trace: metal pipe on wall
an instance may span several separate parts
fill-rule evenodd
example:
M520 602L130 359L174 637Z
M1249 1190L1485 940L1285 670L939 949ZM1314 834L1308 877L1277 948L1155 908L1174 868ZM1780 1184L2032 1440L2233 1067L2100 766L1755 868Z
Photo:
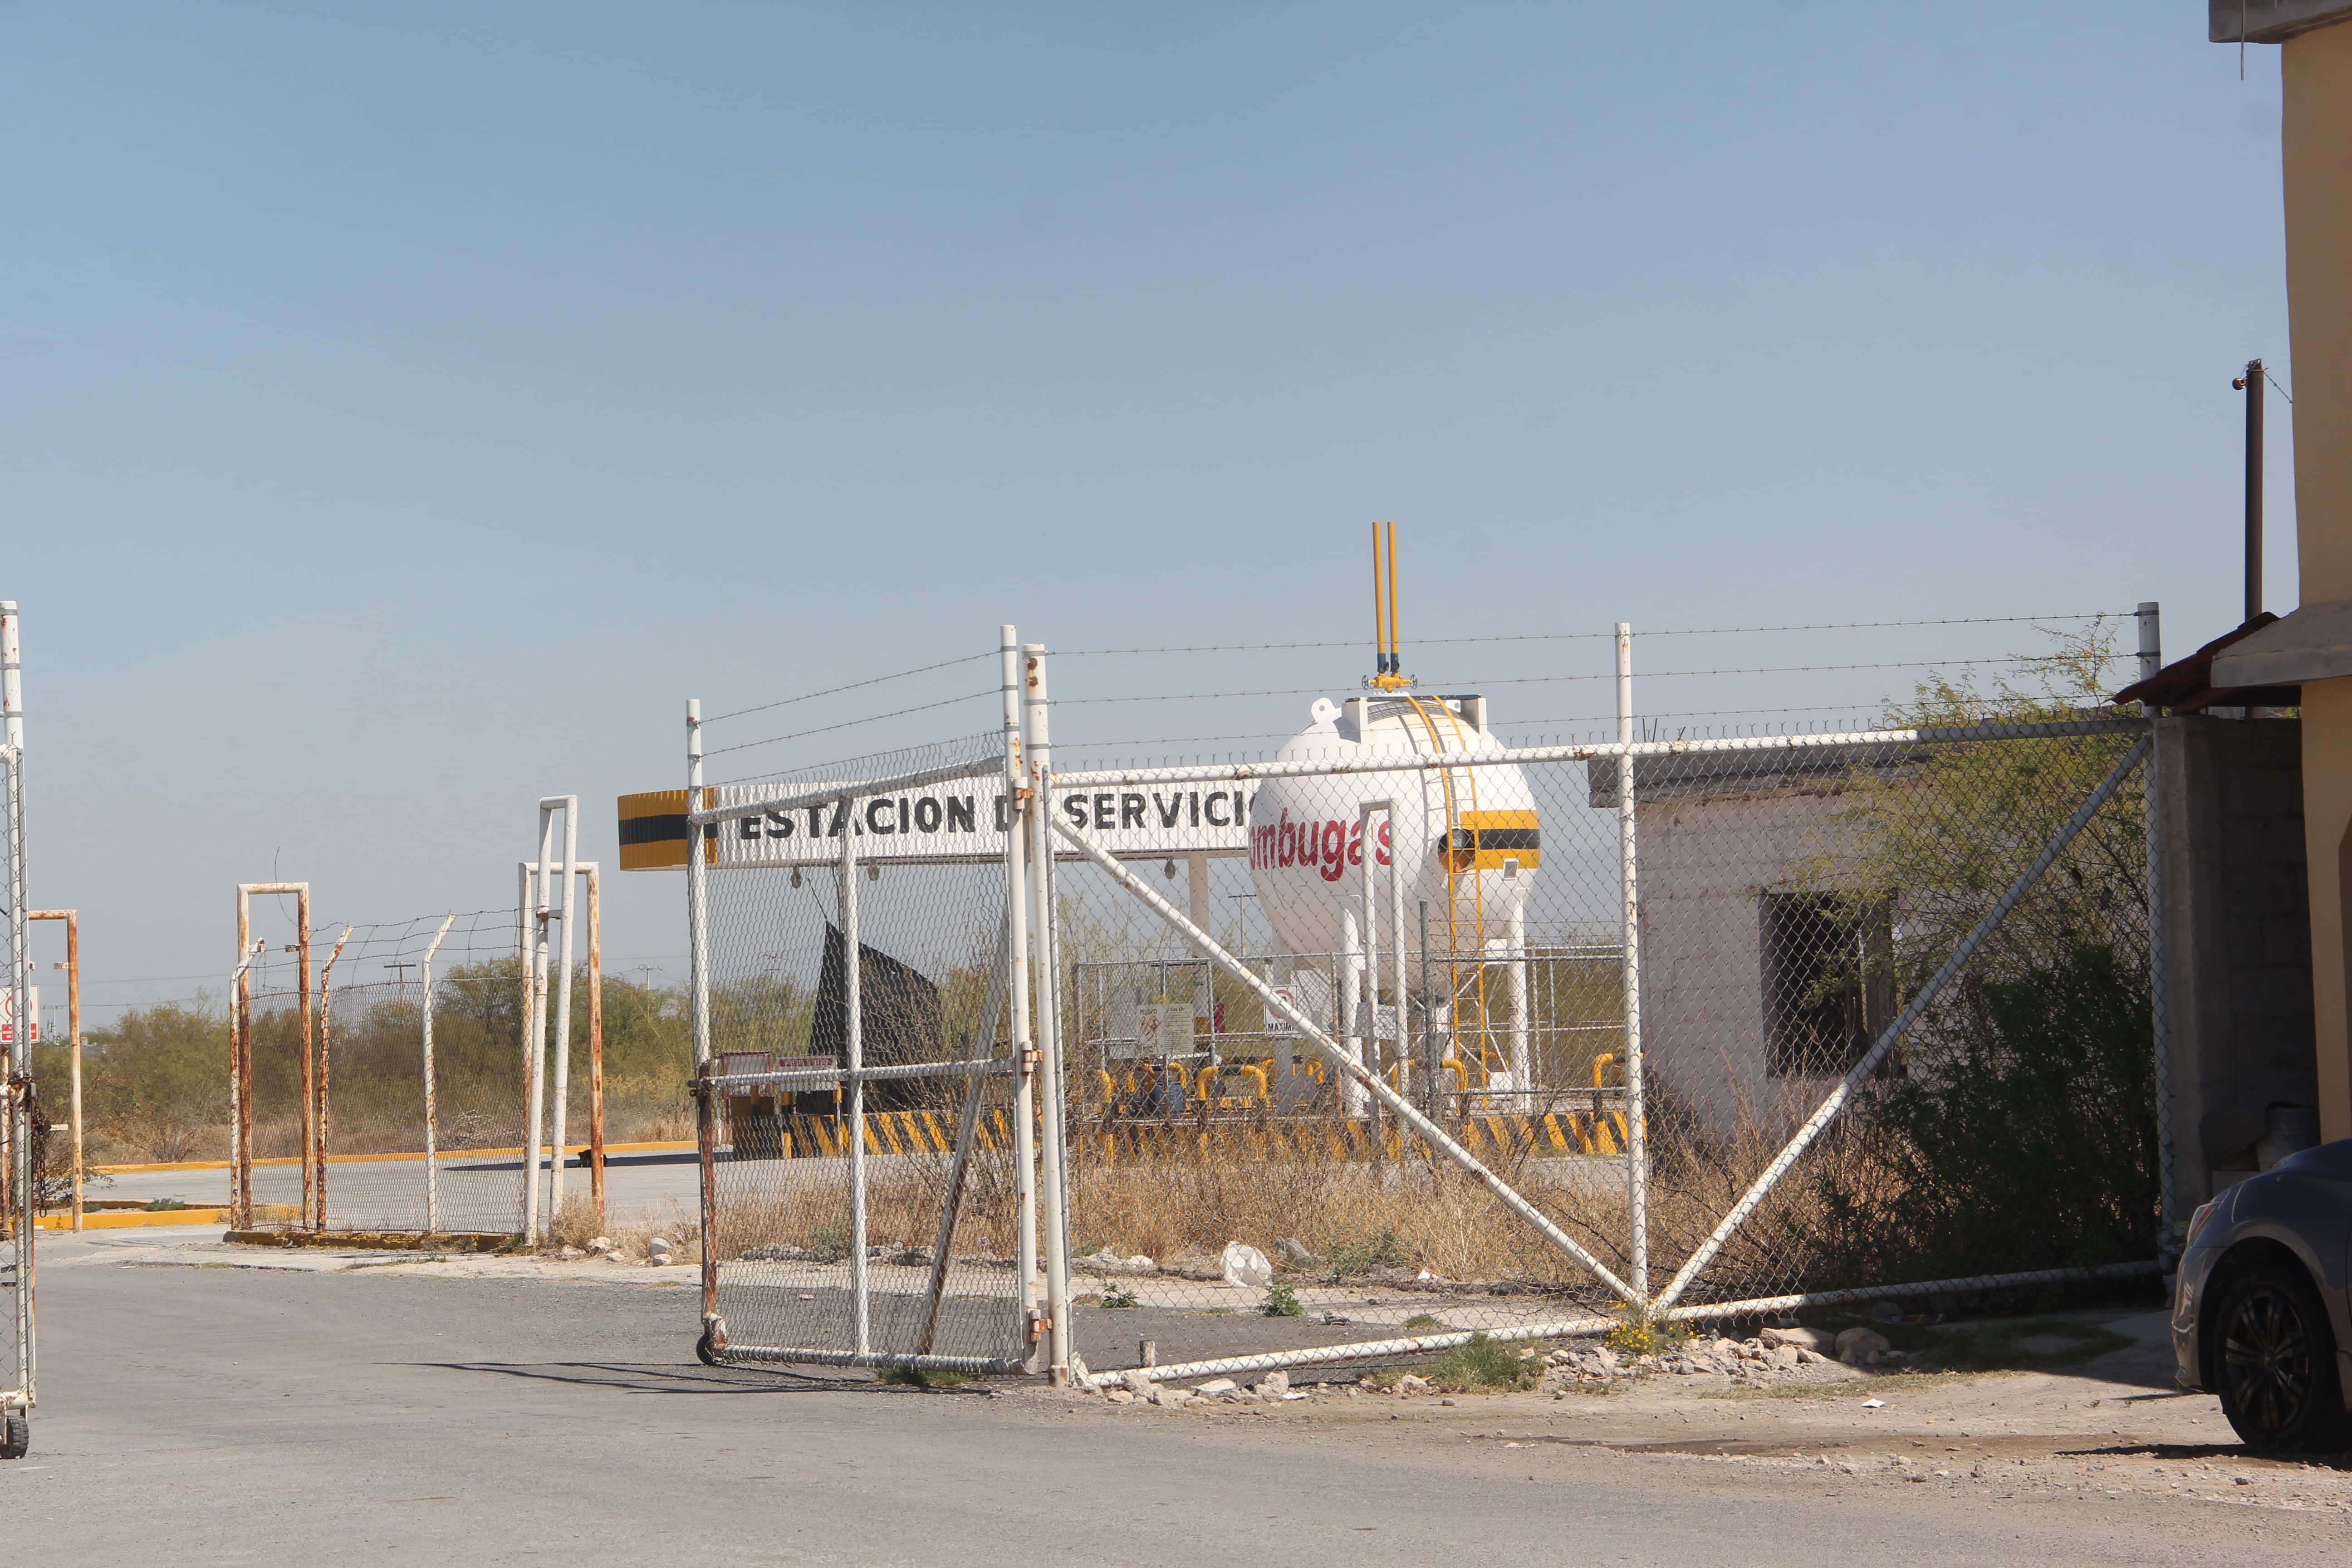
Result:
M2263 594L2264 384L2266 371L2260 358L2247 362L2243 375L2231 384L2245 394L2244 469L2244 619L2250 621L2262 613Z
M2142 779L2145 875L2147 904L2152 1069L2155 1088L2158 1178L2158 1256L2168 1261L2179 1254L2174 1111L2168 1013L2167 910L2160 818L2161 793L2172 751L2162 725L2152 725L2149 733L2150 752ZM2137 609L2139 679L2147 679L2162 669L2160 604L2143 601ZM2249 618L2258 611L2259 563L2251 580ZM2250 374L2260 371L2259 360L2249 366Z

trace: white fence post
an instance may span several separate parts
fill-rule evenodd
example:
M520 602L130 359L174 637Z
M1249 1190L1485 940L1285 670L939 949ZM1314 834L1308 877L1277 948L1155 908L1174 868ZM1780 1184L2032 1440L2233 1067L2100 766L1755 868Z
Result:
M543 1239L544 1217L541 1208L540 1172L545 1119L544 1081L550 892L547 880L553 856L552 814L543 800L539 810L540 826L537 861L525 879L530 891L527 907L529 943L524 1058L527 1079L522 1178L524 1183L523 1226L527 1244L535 1246Z
M1635 763L1631 750L1621 751L1616 761L1622 889L1622 981L1624 1029L1623 1073L1627 1137L1629 1282L1640 1306L1646 1310L1649 1300L1647 1214L1647 1159L1639 955L1639 914ZM1615 624L1616 691L1620 745L1630 749L1635 740L1633 704L1630 624Z
M1040 1057L1044 1109L1040 1173L1049 1343L1049 1378L1056 1385L1067 1384L1071 1375L1070 1298L1067 1252L1064 1082L1059 1011L1060 971L1056 951L1056 914L1053 903L1053 843L1045 826L1052 814L1050 712L1045 653L1042 643L1024 645L1025 673L1024 741L1033 779L1032 897L1036 905L1032 928L1036 948L1037 1005L1034 1024Z
M424 1093L425 1192L425 1231L429 1234L438 1231L436 1103L434 1045L434 998L433 961L455 921L454 911L446 916L422 959L422 1060Z
M862 971L856 846L857 832L856 796L844 796L842 806L838 915L844 947L845 1061L849 1087L850 1258L856 1352L870 1353L870 1306L868 1272L865 1100L862 1026Z
M1018 1301L1024 1335L1034 1331L1038 1313L1036 1278L1038 1252L1035 1129L1036 1091L1029 987L1031 814L1040 799L1030 790L1023 737L1024 659L1014 626L1002 626L1000 656L1005 755L1003 784L1007 795L1005 868L1007 882L1003 963L1010 1008L1010 1043L1015 1075L1013 1122L1016 1209L1015 1264L1018 1276Z
M578 796L556 797L565 814L564 852L560 872L562 885L561 967L555 981L556 997L552 1034L551 1142L548 1222L551 1226L560 1219L565 1186L565 1150L568 1135L568 1075L571 1033L571 996L572 981L577 878Z

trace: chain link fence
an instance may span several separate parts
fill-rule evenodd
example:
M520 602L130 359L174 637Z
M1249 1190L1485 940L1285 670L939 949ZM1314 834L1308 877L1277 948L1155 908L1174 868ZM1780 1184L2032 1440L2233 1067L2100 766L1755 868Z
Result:
M522 1233L527 1194L527 915L512 907L362 926L323 924L289 942L259 939L244 971L232 1099L250 1119L232 1173L233 1192L249 1205L236 1224L248 1231L407 1232L506 1237ZM574 1033L575 1055L594 1055L594 1020ZM537 1169L544 1200L552 1171L545 1150Z
M2146 805L2147 723L2131 713L1935 689L1874 729L1644 741L1626 707L1615 742L1508 746L1478 698L1388 690L1312 705L1306 728L1270 760L1053 769L1042 649L1006 680L1006 734L723 786L696 795L700 856L690 870L706 1179L705 1354L754 1360L1049 1367L1104 1383L1139 1341L1154 1345L1160 1376L1419 1354L1471 1338L1545 1339L1664 1316L1739 1318L1884 1294L1920 1297L2155 1268L2162 1207ZM1034 1038L1038 1111L1022 1110Z
M1035 1102L1016 1051L1006 842L1015 814L1001 735L993 734L806 772L740 781L709 790L713 836L704 841L713 874L691 868L710 936L697 945L704 1194L706 1357L1004 1372L1022 1363L1041 1285L1033 1179Z

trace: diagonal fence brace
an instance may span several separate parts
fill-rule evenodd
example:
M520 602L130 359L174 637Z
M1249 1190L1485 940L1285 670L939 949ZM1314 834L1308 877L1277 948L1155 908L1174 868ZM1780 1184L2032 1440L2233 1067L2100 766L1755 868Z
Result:
M1628 1303L1637 1302L1637 1292L1419 1110L1334 1042L1302 1011L1279 994L1103 848L1055 816L1052 822L1055 831L1188 941L1198 952L1255 994L1267 1009L1284 1017L1339 1071L1352 1079L1389 1110L1477 1181L1514 1214Z
M1947 987L2064 849L2151 752L2152 740L2144 736L2113 768L1990 910L1976 925L1868 1051L1843 1078L1683 1266L1648 1309L1654 1316L1671 1307L1816 1138L1880 1065L1909 1028Z

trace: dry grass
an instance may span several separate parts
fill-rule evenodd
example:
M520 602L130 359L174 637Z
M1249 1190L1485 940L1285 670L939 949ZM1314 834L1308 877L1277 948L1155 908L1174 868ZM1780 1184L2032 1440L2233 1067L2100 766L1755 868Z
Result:
M1381 1166L1293 1151L1285 1157L1255 1159L1237 1152L1213 1150L1082 1170L1072 1181L1072 1235L1081 1251L1109 1245L1124 1254L1143 1253L1161 1261L1218 1254L1228 1242L1245 1241L1274 1256L1279 1238L1296 1237L1321 1258L1376 1268L1423 1268L1457 1279L1568 1280L1575 1268L1465 1173L1449 1163L1390 1162ZM1573 1213L1559 1215L1605 1248L1612 1213L1622 1229L1622 1199L1596 1195L1572 1203ZM1552 1193L1543 1207L1559 1210L1564 1194Z
M845 1257L849 1232L849 1196L841 1168L834 1163L783 1161L719 1166L718 1256L729 1261L759 1246L782 1246L806 1249L826 1261ZM946 1162L899 1158L870 1163L866 1209L867 1237L872 1247L929 1248L935 1245L945 1191ZM1007 1161L984 1154L971 1163L950 1252L958 1256L1011 1257L1016 1212Z
M1429 1151L1374 1162L1313 1137L1271 1137L1245 1123L1215 1126L1206 1136L1168 1140L1148 1155L1107 1156L1102 1142L1079 1134L1072 1192L1071 1238L1081 1254L1106 1246L1162 1261L1215 1256L1228 1242L1245 1241L1276 1258L1280 1238L1298 1238L1318 1259L1318 1276L1335 1280L1425 1268L1450 1280L1512 1281L1540 1289L1591 1286L1583 1268L1543 1239L1460 1167ZM1698 1119L1663 1094L1653 1107L1649 1204L1653 1278L1668 1275L1710 1232L1773 1156L1811 1104L1775 1104L1761 1114L1740 1103L1730 1133L1706 1133ZM1836 1161L1842 1189L1867 1184L1880 1167L1867 1140L1841 1138L1834 1129L1774 1191L1727 1243L1706 1273L1704 1296L1723 1299L1779 1292L1806 1279L1832 1227L1815 1173ZM1622 1161L1496 1150L1490 1137L1474 1148L1480 1158L1606 1266L1622 1272L1629 1263L1629 1224Z

